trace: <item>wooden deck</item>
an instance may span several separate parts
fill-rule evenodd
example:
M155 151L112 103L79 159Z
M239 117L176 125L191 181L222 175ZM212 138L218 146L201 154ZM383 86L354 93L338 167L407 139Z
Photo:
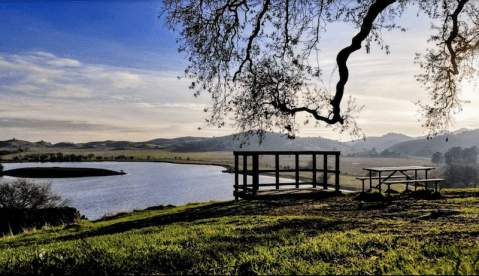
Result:
M235 197L249 200L254 199L260 200L265 199L294 198L323 198L336 195L341 193L339 190L339 192L334 189L312 188L292 188L286 189L282 189L262 190L257 191L255 196L251 191L242 192L244 191L234 191L234 195Z
M240 198L249 199L261 196L261 198L280 197L308 197L315 196L315 193L322 192L330 187L338 193L340 189L339 178L339 161L340 151L233 151L235 158L235 165L234 170L235 174L234 195L236 201ZM259 156L274 156L274 168L260 168L259 161ZM294 156L294 168L282 167L280 163L280 157L285 155ZM260 174L274 174L275 183L259 183L259 178ZM280 173L294 173L294 184L281 182ZM300 167L299 156L306 156L311 162L310 166ZM310 181L300 181L300 173L310 173ZM335 168L328 166L328 156L335 158L331 164ZM334 176L334 184L328 183L328 176ZM275 190L269 189L259 189L263 187L275 187ZM286 186L292 185L297 186L294 188L282 188ZM309 186L306 188L299 188L302 186ZM242 175L242 181L240 181L240 175ZM252 179L248 182L248 176ZM247 161L249 156L250 162Z

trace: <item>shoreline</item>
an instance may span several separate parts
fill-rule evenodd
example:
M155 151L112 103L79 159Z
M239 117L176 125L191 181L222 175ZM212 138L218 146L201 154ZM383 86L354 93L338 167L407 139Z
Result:
M5 161L0 163L49 163L53 164L68 163L92 163L99 162L97 163L107 162L124 163L128 162L143 163L149 163L147 162L156 163L164 163L177 164L194 165L198 165L217 166L225 168L221 173L229 173L234 174L234 167L230 165L218 163L214 163L205 161L187 160L159 160L137 159L131 160L97 160L87 161L51 162L15 162L10 160L5 162ZM263 176L272 177L276 176L272 173L259 173L259 175ZM291 175L285 175L280 178L287 179L295 179L295 177ZM308 180L300 176L300 180L304 181ZM0 172L0 176L2 175Z
M204 165L217 166L223 167L228 170L235 170L232 166L226 164L212 163L209 162L203 163L200 161L195 162L195 160L187 160L189 161L183 160L179 161L175 160L176 161L170 160L156 160L135 159L131 160L98 160L86 161L52 162L47 162L35 161L37 162L20 161L4 160L0 162L0 164L19 163L49 163L53 164L70 163L91 163L114 162L122 163L129 162L136 162L141 163L152 162L178 164Z

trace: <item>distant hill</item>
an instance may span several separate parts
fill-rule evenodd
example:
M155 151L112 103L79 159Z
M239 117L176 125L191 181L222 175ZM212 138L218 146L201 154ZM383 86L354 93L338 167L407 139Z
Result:
M375 148L380 151L387 149L392 146L396 144L416 139L402 134L394 133L389 133L379 137L367 137L366 141L362 140L346 142L345 144L350 147L353 151L360 152L366 151Z
M31 142L20 140L14 139L10 139L12 140L0 141L0 149L9 150L13 150L22 151L27 149L28 148L33 150L37 148L45 148L52 147L52 144L48 142L41 141L37 142Z
M392 146L388 148L388 150L398 152L402 155L409 156L428 157L430 158L435 152L439 152L443 153L447 152L450 148L455 147L469 148L473 146L479 146L479 129L474 130L464 130L455 135L456 134L447 134L438 136L433 138L429 140L425 139L418 139L397 144Z
M291 140L282 135L274 133L267 133L266 136L261 145L259 145L258 137L250 137L250 140L241 147L241 140L234 139L233 135L211 138L207 138L194 141L187 141L183 143L179 143L172 145L170 149L177 151L181 151L185 152L190 151L258 151L256 150L269 151L316 150L338 150L349 151L350 148L340 145L338 141L322 138L305 138L299 137L295 139Z
M16 140L0 141L0 148L6 149L6 153L16 152L18 148L30 148L33 150L38 147L55 149L57 151L65 149L84 149L107 150L140 149L161 149L173 151L186 152L223 151L268 150L285 150L332 150L349 151L349 146L341 145L338 141L322 138L305 138L299 137L295 139L291 140L282 135L274 133L268 133L260 146L258 142L258 137L250 137L249 141L241 146L243 140L235 139L233 135L209 138L201 137L184 137L169 139L155 139L143 142L117 141L100 141L76 144L63 142L52 145L51 143L43 142L33 143L25 141Z
M378 151L388 150L399 153L403 156L424 157L430 158L437 151L444 153L452 147L458 146L466 148L479 145L479 129L473 130L461 129L450 134L445 134L428 140L424 137L414 138L399 133L391 133L378 137L369 137L365 140L344 142L318 137L299 137L291 140L282 135L275 133L268 133L260 146L258 142L258 136L250 137L250 140L241 147L242 141L237 139L232 135L208 138L204 137L184 137L169 139L160 138L142 142L118 141L100 141L84 143L68 143L64 142L53 144L44 141L36 142L31 142L13 139L5 141L0 141L0 155L25 151L25 150L34 151L38 149L50 149L54 152L70 149L114 150L135 149L159 149L182 152L229 151L289 151L312 150L338 150L344 154L355 152L366 152L374 148Z

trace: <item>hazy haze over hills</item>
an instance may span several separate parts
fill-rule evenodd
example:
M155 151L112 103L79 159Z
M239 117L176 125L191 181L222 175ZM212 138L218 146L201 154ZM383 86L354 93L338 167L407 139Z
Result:
M368 137L365 142L364 140L352 141L345 143L346 144L356 151L360 151L369 150L375 148L378 150L383 150L388 148L396 144L416 139L402 134L394 133L389 133L379 137Z
M113 150L136 149L156 149L183 152L230 151L241 151L245 150L254 151L290 151L313 150L337 150L345 154L366 152L374 148L378 151L386 150L397 152L403 156L430 157L437 151L444 153L452 147L459 147L466 148L479 145L479 129L474 130L462 129L453 133L441 135L428 140L423 137L411 137L396 133L391 133L378 137L368 137L366 141L362 140L346 142L340 142L324 138L298 137L292 140L276 133L268 133L260 146L258 142L258 137L253 137L241 146L242 142L241 137L235 140L233 135L209 138L201 137L184 137L169 139L160 138L142 142L118 141L100 141L76 144L63 142L55 144L43 141L31 142L13 139L5 141L0 141L0 154L6 154L16 152L41 150L54 152L69 149Z
M473 146L479 146L479 129L474 130L465 130L454 132L457 134L446 134L427 140L423 138L396 144L388 148L388 150L397 152L405 156L410 156L431 157L436 152L446 153L451 147L456 147L469 148Z

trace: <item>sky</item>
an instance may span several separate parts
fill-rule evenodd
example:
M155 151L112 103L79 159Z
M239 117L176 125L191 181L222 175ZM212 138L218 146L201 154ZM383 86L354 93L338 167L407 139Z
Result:
M187 80L177 80L187 66L186 55L178 53L175 41L177 35L166 29L158 18L161 1L108 1L34 2L1 1L0 9L0 140L17 139L30 141L67 142L75 143L110 140L146 141L151 139L190 136L212 137L232 134L235 130L231 128L206 127L204 109L212 102L207 92L195 98ZM352 95L363 109L357 122L367 136L379 136L393 132L415 137L427 134L422 128L415 101L428 101L427 94L413 75L420 73L419 66L414 64L415 53L425 53L428 37L431 33L429 19L423 16L416 17L417 9L413 7L398 22L408 30L404 33L399 31L384 32L384 39L390 45L391 55L373 46L371 54L366 54L364 48L352 54L348 62L350 78L346 86L346 96ZM337 76L329 77L333 69L335 57L340 49L349 45L351 39L357 31L351 25L333 24L323 36L320 45L320 64L323 68L326 83L334 87ZM463 128L479 128L476 116L479 112L479 92L466 85L462 97L470 101L456 118L456 123L451 130ZM302 126L298 136L321 137L344 141L352 139L348 134L340 134L324 127Z

